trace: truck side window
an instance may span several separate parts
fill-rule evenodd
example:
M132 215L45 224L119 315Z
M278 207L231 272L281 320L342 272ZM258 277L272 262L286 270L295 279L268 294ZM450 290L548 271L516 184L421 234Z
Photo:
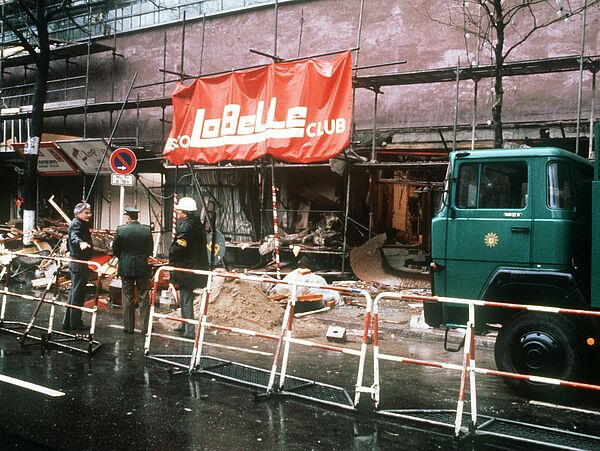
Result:
M571 175L571 166L567 162L557 161L553 161L548 164L547 191L547 204L550 209L573 209L574 204L573 199L573 191Z
M504 209L521 209L527 206L528 184L527 164L523 162L507 162L497 163L488 163L464 164L460 167L457 185L457 195L456 204L457 208Z
M479 164L462 164L460 167L457 188L457 193L456 206L459 208L477 208L477 194L478 176Z

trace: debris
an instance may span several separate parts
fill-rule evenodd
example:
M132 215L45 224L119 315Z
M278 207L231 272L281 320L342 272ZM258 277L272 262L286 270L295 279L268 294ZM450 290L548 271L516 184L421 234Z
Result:
M420 312L422 313L419 315L414 315L410 317L410 322L409 324L411 329L431 329L432 327L427 324L424 319L424 312Z
M49 279L45 277L40 278L31 280L32 289L33 288L38 288L46 286L48 283Z
M48 203L62 216L69 225L71 222L71 220L59 206L54 201L54 195L53 195L48 199Z
M297 313L293 316L296 318L299 318L307 316L313 314L325 312L331 310L331 308L329 307L325 307L317 310L306 311L308 312Z
M375 282L392 286L396 288L426 288L430 286L430 275L421 271L409 268L397 269L391 266L385 258L382 247L386 240L386 234L380 234L350 252L350 264L355 275L365 282Z
M258 331L264 333L277 333L281 330L284 314L284 310L267 296L260 284L237 279L228 279L220 277L214 277L208 312L208 318L209 322L226 326L243 328ZM305 337L321 335L325 326L321 322L308 318L294 323L294 336ZM195 317L199 318L201 295L195 299L194 305Z
M346 335L346 329L343 327L330 325L326 333L326 337L328 341L341 343L345 342L347 338Z
M306 272L306 269L299 268L286 275L283 280L289 282L308 283L318 285L327 285L326 279L316 274ZM297 287L297 295L300 301L300 296L312 294L315 295L319 294L322 295L322 301L326 302L330 300L334 300L336 305L342 305L343 302L338 292L330 289L299 286ZM290 291L289 285L277 284L270 290L275 294L284 294L289 295Z
M323 294L314 293L307 293L309 294L305 294L297 296L297 300L299 301L306 302L313 302L322 301L323 299Z

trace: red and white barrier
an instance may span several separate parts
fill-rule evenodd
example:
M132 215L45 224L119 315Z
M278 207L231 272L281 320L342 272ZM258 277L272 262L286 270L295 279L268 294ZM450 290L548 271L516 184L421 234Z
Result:
M276 391L280 392L284 389L290 358L290 346L293 344L336 352L359 357L355 387L358 400L358 392L372 392L371 387L363 387L364 366L369 338L368 335L371 318L372 298L367 291L352 288L279 280L264 276L259 276L235 273L193 270L168 266L163 266L157 270L154 279L155 288L151 305L151 317L167 318L199 325L196 331L192 353L189 357L188 373L200 367L206 333L208 329L227 331L239 334L269 339L277 342L272 363L269 372L266 394L270 394ZM297 291L299 286L332 290L346 293L361 294L365 297L366 303L365 325L360 350L319 343L308 340L293 338L294 311L297 300ZM258 283L282 284L290 286L291 296L285 310L280 333L276 335L216 324L208 321L209 303L214 277L243 280ZM207 285L203 292L200 308L200 320L186 320L157 313L155 307L157 286L162 271L172 271L208 275ZM149 321L149 328L146 335L145 348L146 355L150 354L152 331L152 321ZM276 387L276 380L279 373L279 382ZM345 407L354 408L351 403Z
M5 283L2 292L2 303L0 309L0 330L20 335L20 339L23 343L28 338L43 340L30 334L35 329L43 331L44 335L43 339L44 343L91 354L100 347L100 343L93 339L97 317L97 308L101 276L101 266L98 262L80 260L63 257L50 256L4 251L0 251L0 254L9 258L4 264L0 278L6 276ZM10 291L9 286L11 275L11 268L12 259L18 257L25 257L53 261L59 263L75 263L86 264L92 268L97 274L93 307L78 306L58 301L59 296L57 281L59 271L58 267L48 280L42 295L38 297ZM89 334L80 336L57 331L54 326L55 310L57 306L72 309L91 314ZM7 321L5 317L8 296L21 299L38 302L33 314L28 323L17 321ZM64 343L52 341L52 334L71 337L75 339L87 342L87 351ZM49 304L50 308L47 325L43 327L35 324L40 309L43 304ZM55 289L51 299L45 299L53 285ZM24 328L23 333L19 332L20 328Z
M379 360L384 360L452 370L461 372L460 384L456 411L455 428L455 434L459 435L461 430L468 374L468 385L470 394L471 421L473 428L477 423L476 374L484 374L548 384L565 386L590 390L600 391L600 385L597 385L517 373L506 372L492 369L480 368L476 366L474 341L475 319L475 306L503 308L580 316L585 315L599 317L600 312L533 305L524 305L511 303L432 296L426 296L389 292L379 293L373 302L374 330L373 350L374 360L374 370L373 397L377 407L380 400L380 383ZM379 347L378 327L379 315L379 302L383 299L393 299L406 301L437 302L458 305L464 305L468 307L469 317L466 328L465 344L462 365L410 358L381 353Z

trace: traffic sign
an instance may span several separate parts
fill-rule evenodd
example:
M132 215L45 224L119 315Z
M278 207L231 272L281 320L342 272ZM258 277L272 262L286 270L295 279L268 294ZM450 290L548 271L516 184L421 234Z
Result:
M131 174L111 174L111 185L114 186L133 186L134 184L134 176Z
M119 174L125 175L130 174L134 171L137 163L137 159L134 153L130 149L126 148L117 148L110 156L109 162L111 168L114 173Z

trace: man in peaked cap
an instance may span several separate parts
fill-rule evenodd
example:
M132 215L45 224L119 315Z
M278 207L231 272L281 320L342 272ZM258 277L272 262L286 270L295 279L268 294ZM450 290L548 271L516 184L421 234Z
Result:
M138 309L141 321L141 329L144 335L147 331L150 311L149 300L149 290L151 275L151 269L148 263L148 257L153 254L153 242L151 228L138 222L139 210L128 206L123 211L125 223L117 228L116 234L112 246L113 254L119 258L118 273L122 280L122 300L124 332L133 334L135 326L135 316L134 297L136 287L138 298Z

